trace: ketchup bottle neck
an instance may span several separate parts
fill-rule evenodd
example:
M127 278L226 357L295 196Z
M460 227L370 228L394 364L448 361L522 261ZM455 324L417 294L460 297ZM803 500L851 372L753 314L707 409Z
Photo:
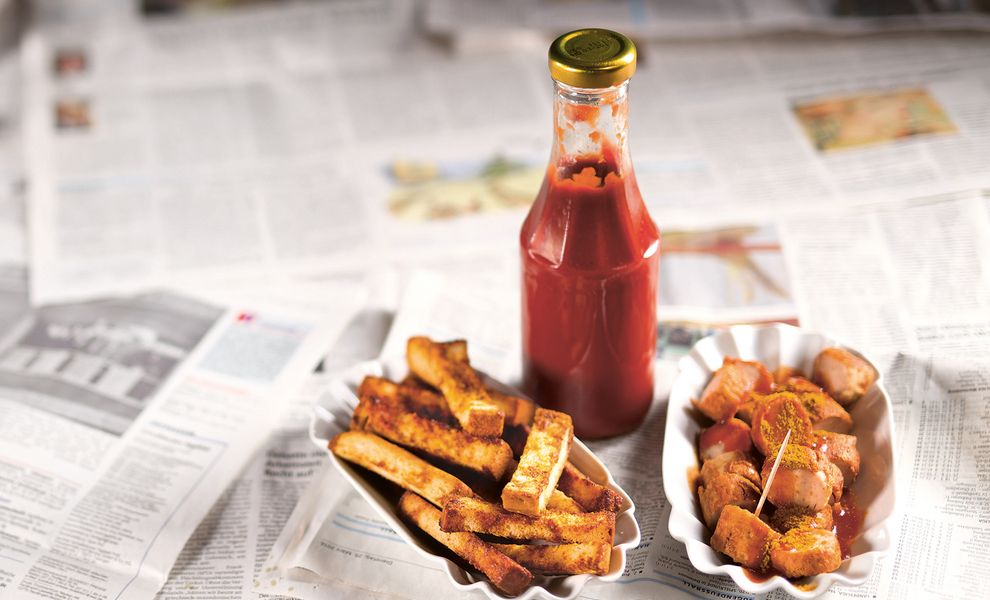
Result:
M577 88L555 81L554 119L555 123L555 135L550 164L556 165L558 177L566 178L590 165L600 165L596 170L602 178L610 171L620 178L632 172L632 164L627 146L628 80L614 87L598 89Z

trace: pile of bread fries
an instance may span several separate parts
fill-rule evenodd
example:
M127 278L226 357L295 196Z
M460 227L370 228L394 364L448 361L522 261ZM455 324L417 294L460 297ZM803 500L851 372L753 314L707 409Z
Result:
M439 343L424 337L412 337L406 346L410 375L400 382L369 376L362 382L349 430L330 440L329 449L337 456L389 480L405 490L398 501L398 513L489 578L496 588L509 595L518 595L532 583L535 575L605 574L609 571L617 511L622 508L622 496L590 479L568 461L574 431L569 415L537 407L531 400L509 395L487 386L469 362L466 341Z

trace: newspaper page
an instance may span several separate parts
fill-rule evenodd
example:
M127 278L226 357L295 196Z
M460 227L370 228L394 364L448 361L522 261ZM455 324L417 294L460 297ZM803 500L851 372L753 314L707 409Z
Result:
M620 0L557 2L550 0L428 0L425 11L425 27L435 33L453 36L460 44L472 47L488 47L528 41L543 43L546 36L594 24L624 32L641 39L727 38L786 31L807 31L836 34L857 34L891 30L934 29L967 29L984 31L990 28L988 9L978 3L954 2L835 2L827 0L810 0L798 2L783 0L695 0L689 3L666 0L647 0L632 2Z
M287 10L261 9L203 18L149 19L84 28L54 28L33 30L24 49L26 139L31 140L30 168L32 224L33 298L37 303L138 291L150 286L282 273L362 268L373 255L373 236L356 179L350 175L350 123L343 104L350 99L334 69L335 61L374 62L402 40L411 24L408 1L386 0L372 3L349 2L294 5Z
M990 94L985 83L990 37L920 33L844 39L787 36L719 42L648 42L638 45L641 59L630 85L630 146L640 187L651 214L664 231L730 229L749 224L775 222L779 217L823 206L857 205L895 198L988 186L985 164L990 163L990 131L985 116L990 108ZM365 146L359 165L368 206L378 207L376 226L386 233L382 248L397 265L421 265L453 255L474 257L472 249L488 260L503 260L515 250L520 225L545 173L550 132L551 83L542 60L547 46L492 59L493 52L463 53L447 60L461 64L458 73L483 64L486 78L471 87L492 94L510 88L517 100L498 98L498 119L489 116L493 104L457 89L461 113L484 113L485 122L498 128L479 136L422 136L407 140L390 140L386 146Z
M237 479L230 484L194 532L176 561L165 585L158 595L159 599L196 599L241 598L246 586L259 586L262 578L260 567L306 486L327 464L326 450L315 447L309 440L308 429L312 405L329 382L329 374L313 374L299 391L295 392L271 436Z
M223 306L173 292L153 292L133 297L31 309L26 301L26 278L22 268L19 290L4 277L1 297L4 329L0 343L0 460L0 521L5 533L0 543L0 586L6 598L87 597L148 598L159 590L184 544L208 510L267 437L288 393L304 381L349 317L348 293L338 299L337 308L318 320L286 313Z
M781 222L780 229L801 323L808 326L827 330L855 347L890 357L900 352L941 357L955 356L990 357L990 238L990 193L977 190L882 204L841 212L823 212Z
M14 264L22 266L26 263L26 247L24 205L23 168L20 122L21 109L19 59L17 52L7 52L0 55L0 265Z
M477 59L461 60L411 39L410 2L383 0L373 3L301 4L278 11L262 9L212 17L140 20L133 26L108 27L91 33L54 28L37 30L28 38L24 53L28 138L37 149L31 156L32 298L40 303L139 290L154 285L287 273L311 275L376 267L385 262L393 234L405 241L425 239L404 232L402 219L381 227L382 204L366 192L361 158L366 152L387 153L387 148L447 148L479 139L496 139L495 148L514 147L517 137L502 130L508 121L538 122L544 139L550 111L548 90L533 76L542 61L493 55L482 65ZM406 179L423 170L403 154L379 164ZM488 146L456 169L485 169L498 156ZM484 74L512 81L495 102L491 90L479 84ZM481 219L461 240L487 229ZM548 140L535 144L524 140L525 148L546 149Z
M26 137L38 150L31 167L32 285L38 303L76 298L179 279L211 280L280 272L313 276L392 263L405 266L449 259L451 246L464 261L501 260L514 248L519 225L543 178L550 138L551 88L543 60L545 50L449 54L416 36L401 2L382 2L357 11L347 2L197 19L144 20L77 39L59 29L41 31L28 42L24 59L30 110ZM783 214L825 204L856 204L905 195L931 194L990 185L983 165L990 159L989 91L984 83L990 42L987 37L920 33L844 39L775 37L723 42L641 43L642 62L632 82L630 136L639 183L652 214L664 228L701 228L770 221ZM354 43L328 46L326 33L346 29ZM358 58L351 52L373 37L384 41ZM200 61L202 47L218 60ZM376 37L366 32L373 25L386 29Z
M158 597L162 600L174 598L186 600L227 598L242 599L248 589L262 589L271 581L272 573L261 570L263 563L306 487L328 466L326 450L313 445L308 434L313 406L330 382L337 378L339 369L378 356L391 320L381 321L382 311L365 308L352 318L324 359L322 370L311 375L302 388L293 394L275 430L245 470L226 490L187 542ZM366 307L375 303L361 301Z
M21 176L20 172L23 167L21 157L21 136L20 121L21 111L20 107L22 99L19 92L21 80L19 56L16 51L0 52L0 181L5 185Z

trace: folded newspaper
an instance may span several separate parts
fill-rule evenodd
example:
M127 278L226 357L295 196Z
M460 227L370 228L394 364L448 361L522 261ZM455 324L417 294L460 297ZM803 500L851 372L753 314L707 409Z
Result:
M343 286L335 307L327 305L317 319L312 312L274 311L207 301L176 292L152 292L133 297L30 309L26 299L26 271L15 264L0 269L0 464L0 591L4 597L23 598L81 597L150 598L164 585L166 577L196 526L269 435L287 404L284 400L306 380L356 307L351 305L352 290Z

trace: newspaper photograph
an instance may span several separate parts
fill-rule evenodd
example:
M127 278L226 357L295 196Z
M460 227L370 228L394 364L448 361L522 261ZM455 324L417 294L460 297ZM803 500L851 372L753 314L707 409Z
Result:
M175 369L200 342L222 313L221 309L169 294L137 296L131 299L46 307L32 312L12 328L0 358L0 387L8 389L7 397L21 399L26 404L64 418L119 436L127 430Z

